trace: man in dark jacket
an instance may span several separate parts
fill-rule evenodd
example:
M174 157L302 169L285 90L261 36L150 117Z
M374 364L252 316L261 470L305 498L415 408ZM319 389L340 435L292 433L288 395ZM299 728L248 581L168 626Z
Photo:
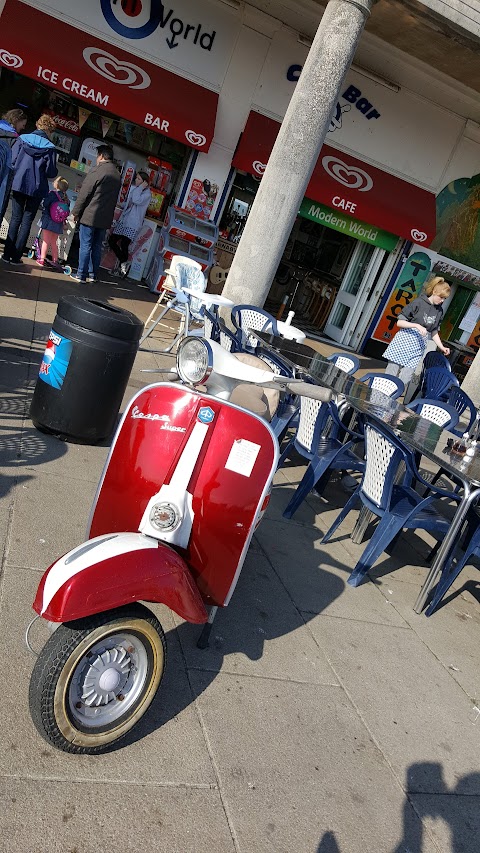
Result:
M86 176L72 212L74 217L80 224L80 246L78 272L74 279L81 282L96 281L101 259L102 245L106 231L112 224L115 208L121 184L121 177L113 162L113 149L108 145L100 145L97 149L97 164Z
M36 131L30 134L22 134L13 144L11 166L14 171L12 186L12 214L3 254L3 260L14 265L22 265L21 259L26 246L32 224L41 201L49 192L48 180L56 177L58 173L56 148L49 138L56 128L53 118L48 115L41 115L36 124Z

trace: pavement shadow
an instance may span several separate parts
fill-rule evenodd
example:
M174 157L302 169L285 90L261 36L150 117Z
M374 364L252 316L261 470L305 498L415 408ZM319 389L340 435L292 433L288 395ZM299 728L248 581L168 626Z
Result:
M478 853L479 837L478 797L471 795L471 791L477 789L480 781L480 773L474 773L461 777L455 787L449 788L444 782L442 764L434 762L420 762L410 766L407 771L407 788L403 811L403 835L401 841L390 853L424 853L425 830L423 821L427 819L440 820L447 824L450 831L449 853ZM349 853L340 847L334 832L328 830L324 834L315 853Z
M437 612L464 593L469 593L476 602L480 604L480 575L478 581L470 579L466 581L463 586L456 589L452 589L448 595L444 597L437 607ZM470 566L470 563L466 564Z
M308 613L301 609L264 550L254 546L250 551L228 608L220 609L215 620L208 649L200 650L196 646L203 626L184 622L166 633L168 656L174 659L169 661L161 687L149 711L127 737L108 751L114 751L142 739L173 719L193 703L213 682L222 669L226 658L231 655L243 655L250 661L258 661L263 657L266 645L271 641L292 634L305 626L342 594L346 585L341 576L328 570L329 566L348 572L346 567L325 553L314 550L314 541L319 535L319 531L312 528L312 566L299 563L294 569L298 584L306 581L309 571L315 575L307 580L317 588L317 594L309 598Z
M322 838L318 847L316 853L341 853L340 849L337 843L336 838L334 833L330 831L327 831Z
M424 833L423 820L427 818L444 821L450 829L451 837L450 853L478 853L480 832L480 825L478 813L478 796L472 796L472 790L478 790L480 782L480 773L467 774L459 779L455 787L449 788L445 783L442 764L435 762L420 762L411 765L407 771L403 826L404 832L403 838L392 853L423 853L423 843ZM430 791L435 793L424 793Z

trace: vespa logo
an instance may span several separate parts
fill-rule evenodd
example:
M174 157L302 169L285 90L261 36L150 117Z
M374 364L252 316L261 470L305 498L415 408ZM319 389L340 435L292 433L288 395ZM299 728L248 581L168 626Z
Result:
M156 413L144 413L136 406L134 406L131 415L132 419L138 419L158 422L158 421L162 422L161 429L173 432L179 432L183 433L186 432L186 428L182 427L174 426L169 423L170 419L167 415L160 415Z
M154 413L150 413L144 414L137 406L133 406L131 417L134 419L142 419L154 421L158 421L169 422L170 418L166 415L161 415Z
M132 89L144 89L150 86L151 80L148 74L142 69L132 63L127 62L118 59L107 51L92 47L84 49L83 54L84 59L89 66L95 71L110 81L121 85L125 85Z
M13 54L8 51L4 49L0 48L0 62L9 68L15 69L21 67L23 64L23 59L17 55Z
M148 11L149 4L136 0L101 0L101 9L105 19L110 27L118 34L124 38L131 39L145 39L159 28L164 31L167 46L171 50L188 41L206 51L210 52L216 37L216 31L206 32L201 23L192 23L184 20L180 17L175 15L174 8L168 8L159 0L150 0L150 11Z
M372 189L373 185L373 180L368 173L357 167L347 165L339 158L332 156L326 156L322 158L322 165L329 176L333 178L347 188L357 190L360 192L366 192Z
M198 420L205 424L210 424L214 420L215 414L211 408L207 406L208 407L202 407L199 411L197 416Z

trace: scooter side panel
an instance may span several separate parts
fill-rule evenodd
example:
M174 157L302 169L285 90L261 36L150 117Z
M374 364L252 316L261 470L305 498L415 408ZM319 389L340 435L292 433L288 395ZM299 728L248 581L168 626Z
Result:
M278 457L278 443L265 421L231 404L172 383L164 383L144 389L130 403L114 442L93 512L90 533L91 537L119 530L137 530L148 502L163 484L171 482L179 464L183 464L182 453L203 412L209 410L208 432L193 466L187 490L192 496L193 521L188 547L178 550L185 559L205 601L210 604L224 605L235 582L274 472Z
M140 600L163 603L189 622L202 623L206 621L207 614L197 587L182 557L168 546L139 534L122 533L111 536L100 537L73 550L57 561L45 572L39 585L33 607L38 614L53 622L67 622L118 607L125 604Z
M145 509L150 499L169 478L169 473L173 470L193 424L198 403L198 395L172 383L154 385L144 389L131 400L114 439L95 501L90 523L89 538L117 531L138 530Z

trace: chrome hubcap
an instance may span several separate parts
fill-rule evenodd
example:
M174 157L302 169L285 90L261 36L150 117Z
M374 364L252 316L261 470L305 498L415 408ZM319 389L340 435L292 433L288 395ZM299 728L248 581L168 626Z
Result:
M148 658L146 648L142 640L135 635L126 633L112 635L99 641L80 659L73 673L68 694L70 715L80 727L99 728L114 724L116 720L130 710L138 700L148 676Z
M132 668L132 661L127 651L121 647L116 647L112 649L107 649L97 656L86 672L83 683L82 700L87 706L97 706L105 704L116 698L116 692L124 686Z

